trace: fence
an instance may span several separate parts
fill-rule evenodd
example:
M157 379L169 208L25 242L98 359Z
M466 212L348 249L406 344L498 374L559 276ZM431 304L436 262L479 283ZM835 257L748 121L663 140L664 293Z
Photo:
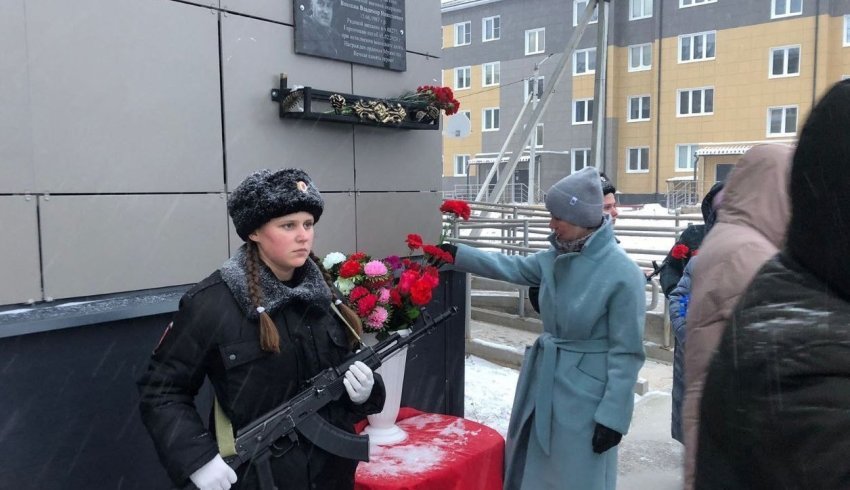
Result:
M521 183L507 184L505 190L499 200L500 204L528 203L528 188L526 184ZM441 191L443 199L460 199L468 201L474 201L478 193L481 188L481 184L456 184L453 190L447 191ZM490 193L495 188L495 184L490 184L489 189ZM538 191L537 195L539 200L541 194Z
M666 198L667 208L669 212L685 207L699 206L702 198L705 192L705 181L701 180L682 180L674 181L667 181L667 191Z

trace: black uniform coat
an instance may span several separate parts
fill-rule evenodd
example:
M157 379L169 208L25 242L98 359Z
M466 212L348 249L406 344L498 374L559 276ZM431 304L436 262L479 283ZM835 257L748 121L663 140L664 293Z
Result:
M323 369L340 364L351 350L344 327L330 309L330 294L315 264L309 261L297 271L289 285L277 281L266 267L261 267L262 286L265 293L264 303L279 331L281 352L277 354L260 350L258 316L247 296L244 277L244 253L243 249L223 266L184 295L171 327L154 353L148 370L139 381L142 418L153 439L160 458L173 482L179 486L187 485L189 476L219 453L214 436L195 409L193 399L206 378L210 379L219 402L233 424L234 432L295 395L304 387L303 383ZM341 459L313 446L302 437L297 445L286 444L287 454L272 460L272 470L277 488L298 489L318 488L335 489L352 488L356 461ZM346 394L319 412L326 420L343 429L353 433L353 422L382 409L385 393L379 375L375 374L375 384L370 398L362 405L354 405ZM239 479L234 489L257 489L256 472L244 466L236 471Z
M781 254L767 263L757 274L725 330L720 346L711 363L702 396L695 488L702 489L850 489L850 330L850 302L836 295L822 282L801 268L793 259Z

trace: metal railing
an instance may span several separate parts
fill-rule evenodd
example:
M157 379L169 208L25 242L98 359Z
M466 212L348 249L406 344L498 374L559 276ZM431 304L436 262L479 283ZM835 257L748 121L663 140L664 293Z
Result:
M550 215L542 206L511 205L469 202L474 215L467 221L451 221L452 228L450 241L475 247L501 251L510 255L526 255L550 248L548 237L551 231L548 227ZM653 261L660 263L681 233L689 224L701 222L703 216L695 215L658 215L620 214L615 225L615 234L620 238L632 237L669 238L669 243L661 248L622 247L646 274L653 270ZM658 276L647 282L647 291L650 295L646 310L654 311L662 300ZM517 287L519 294L517 308L518 315L524 318L527 288ZM667 305L664 301L665 339L671 339L667 318ZM475 236L469 232L474 229L484 229L481 235ZM489 218L477 217L488 212ZM657 226L660 221L666 226Z
M667 187L666 202L668 211L673 212L684 207L688 207L699 206L705 191L705 181L701 180L684 180L680 181L667 181Z
M504 193L500 196L499 203L503 204L528 203L528 184L518 183L507 185ZM455 184L453 190L445 191L441 191L443 199L460 199L468 201L474 200L482 186L478 184ZM495 183L490 185L491 190L495 187Z

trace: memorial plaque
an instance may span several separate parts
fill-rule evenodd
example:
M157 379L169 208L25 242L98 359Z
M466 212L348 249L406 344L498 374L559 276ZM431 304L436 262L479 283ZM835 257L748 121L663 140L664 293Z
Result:
M303 54L400 71L406 71L405 4L405 0L295 0L293 4L295 28L295 53Z

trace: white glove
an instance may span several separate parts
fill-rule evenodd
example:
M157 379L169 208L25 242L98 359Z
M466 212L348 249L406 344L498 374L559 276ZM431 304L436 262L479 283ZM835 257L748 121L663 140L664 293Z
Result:
M233 469L225 463L221 456L218 453L214 458L190 475L190 479L199 490L226 490L230 489L232 484L236 483L237 479L237 475Z
M343 381L346 390L352 402L359 405L365 402L370 396L374 383L374 378L372 370L361 361L356 361L345 374Z

